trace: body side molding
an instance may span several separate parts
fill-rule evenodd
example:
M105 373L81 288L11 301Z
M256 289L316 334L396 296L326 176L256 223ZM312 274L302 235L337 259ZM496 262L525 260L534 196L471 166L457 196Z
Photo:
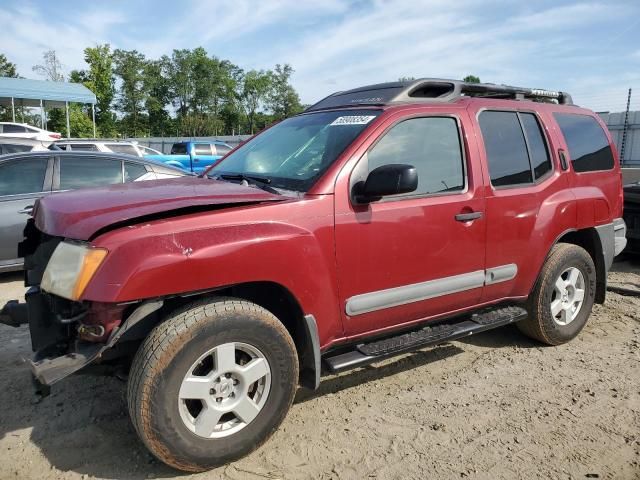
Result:
M517 275L518 269L515 263L438 279L356 295L347 300L345 310L348 315L353 316L388 308L429 299L482 287L488 285L513 280Z

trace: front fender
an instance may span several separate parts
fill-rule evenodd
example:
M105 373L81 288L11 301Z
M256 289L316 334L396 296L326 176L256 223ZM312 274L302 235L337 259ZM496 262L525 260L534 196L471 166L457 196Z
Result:
M206 226L215 216L219 219L234 218L233 211L246 214L248 210L270 210L273 219L281 209L263 205L250 208L235 208L220 212L209 212L133 226L107 233L97 239L94 243L109 249L109 255L85 290L83 300L113 303L119 303L198 292L249 282L272 282L283 286L296 298L304 313L314 315L318 322L320 336L323 342L334 338L342 333L336 280L335 261L333 251L333 234L332 197L315 201L326 214L296 218L294 222L270 221L222 224ZM286 207L297 212L303 209L303 205Z

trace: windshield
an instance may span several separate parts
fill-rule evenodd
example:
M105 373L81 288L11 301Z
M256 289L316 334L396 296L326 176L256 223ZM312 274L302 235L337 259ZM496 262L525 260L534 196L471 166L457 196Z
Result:
M285 120L259 135L229 155L207 172L208 177L216 177L228 174L238 174L268 179L270 186L290 190L307 191L357 136L380 114L381 110L344 110L301 115Z

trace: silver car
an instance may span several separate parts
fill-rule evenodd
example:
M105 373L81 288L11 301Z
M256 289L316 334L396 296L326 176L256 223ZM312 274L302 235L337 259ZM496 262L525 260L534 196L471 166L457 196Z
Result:
M23 260L18 257L17 246L23 237L23 230L36 199L60 191L136 181L185 176L187 173L181 170L125 155L83 152L45 151L4 155L0 157L0 273L22 269Z

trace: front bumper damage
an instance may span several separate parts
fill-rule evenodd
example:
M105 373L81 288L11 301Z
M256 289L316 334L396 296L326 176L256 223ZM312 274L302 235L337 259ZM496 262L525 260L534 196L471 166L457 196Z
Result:
M105 331L102 325L81 322L97 316L95 311L87 309L70 316L63 316L56 309L55 300L35 287L31 287L25 295L26 303L10 301L0 311L0 323L16 327L29 323L33 351L35 352L30 365L36 387L36 393L42 396L48 395L50 386L88 365L101 360L105 352L113 348L125 333L129 331L142 320L160 309L163 304L163 300L141 302L126 318L108 332L106 338L99 335ZM116 312L121 313L123 308L113 307ZM103 315L103 310L96 312Z

